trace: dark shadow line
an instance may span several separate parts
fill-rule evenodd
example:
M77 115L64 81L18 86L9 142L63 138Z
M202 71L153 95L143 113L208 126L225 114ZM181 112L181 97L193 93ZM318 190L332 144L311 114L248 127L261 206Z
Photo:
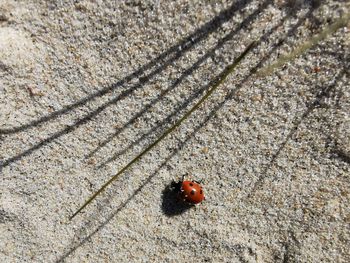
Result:
M142 66L137 70L116 83L102 89L80 100L50 114L39 118L40 119L35 120L17 127L0 129L0 134L9 134L16 133L41 124L66 113L96 98L104 95L120 86L121 86L135 78L139 78L140 83L144 82L144 78L140 77L146 71L154 66L158 66L160 71L164 70L164 68L172 63L176 59L180 57L188 51L192 49L192 47L204 39L219 28L224 23L230 20L234 14L248 4L252 0L239 0L231 5L228 9L221 11L218 15L191 34L179 43L173 46L148 63ZM168 58L172 53L176 54L172 57ZM160 63L162 65L156 65Z
M335 145L331 151L332 154L334 155L333 158L335 157L348 164L350 164L350 155L340 148L339 145Z
M320 102L325 98L329 97L330 92L336 87L339 80L346 74L346 70L344 68L334 79L333 83L324 88L316 94L315 98L307 107L306 111L300 117L296 117L293 121L294 124L290 131L283 141L280 145L278 149L272 157L263 172L259 177L257 181L253 185L253 186L248 195L247 198L253 197L255 193L263 184L266 176L264 176L271 167L278 157L289 141L293 136L302 122L316 109L320 107Z
M231 40L239 31L247 27L250 23L256 19L256 18L261 12L264 9L269 5L271 1L267 0L256 10L243 21L241 23L236 29L232 31L224 37L212 48L203 56L196 61L192 66L185 70L177 80L166 90L158 97L154 99L149 103L140 111L133 116L124 126L120 128L106 139L87 156L87 159L91 157L98 151L103 147L108 144L111 140L117 136L129 126L133 124L133 123L153 106L160 101L161 97L165 95L169 92L176 88L182 81L190 75L197 69L199 68L202 63L215 54L215 51L223 47L227 41ZM180 111L183 108L179 108Z

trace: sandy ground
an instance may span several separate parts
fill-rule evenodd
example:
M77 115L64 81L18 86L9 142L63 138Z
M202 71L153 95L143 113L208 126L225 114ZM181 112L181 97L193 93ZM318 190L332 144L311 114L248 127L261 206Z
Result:
M350 10L345 1L147 1L33 1L0 0L0 262L306 262L349 262L350 222L350 145L349 26L342 28L302 56L270 75L258 78L251 72L271 63ZM192 117L130 169L72 221L68 219L96 190L124 165L152 142L198 100L211 83L254 38L259 44L242 63L239 68ZM176 201L168 187L172 180L178 180L183 175L202 181L207 198L204 203L188 210Z

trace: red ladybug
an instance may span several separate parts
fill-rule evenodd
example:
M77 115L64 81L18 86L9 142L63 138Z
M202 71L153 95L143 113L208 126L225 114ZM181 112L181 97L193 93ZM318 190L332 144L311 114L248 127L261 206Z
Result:
M174 181L173 185L178 192L179 193L179 197L184 201L191 204L197 204L201 202L206 199L205 198L204 193L202 187L199 182L184 180L184 177L182 180L176 183Z

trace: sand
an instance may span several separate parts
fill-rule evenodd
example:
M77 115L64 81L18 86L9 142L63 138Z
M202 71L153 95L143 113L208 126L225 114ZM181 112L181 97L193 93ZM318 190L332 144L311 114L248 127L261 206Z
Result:
M0 262L322 262L349 262L350 220L350 86L349 82L350 42L349 26L343 27L313 48L268 76L258 77L251 72L272 63L350 10L346 1L129 1L25 1L1 0L0 8ZM159 136L199 100L211 83L254 39L258 44L230 77L189 119L127 171L81 213L71 220L70 216L113 175ZM202 181L207 199L202 204L189 208L177 202L169 187L173 180L179 180L183 177Z

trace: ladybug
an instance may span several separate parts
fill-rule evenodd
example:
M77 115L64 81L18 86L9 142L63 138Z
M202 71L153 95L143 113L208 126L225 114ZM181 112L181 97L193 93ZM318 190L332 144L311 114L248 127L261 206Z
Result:
M202 187L199 182L194 181L184 180L184 178L182 178L182 180L178 182L173 182L173 186L178 193L179 198L183 200L185 202L191 204L197 204L201 202L206 199L205 198L204 193Z

